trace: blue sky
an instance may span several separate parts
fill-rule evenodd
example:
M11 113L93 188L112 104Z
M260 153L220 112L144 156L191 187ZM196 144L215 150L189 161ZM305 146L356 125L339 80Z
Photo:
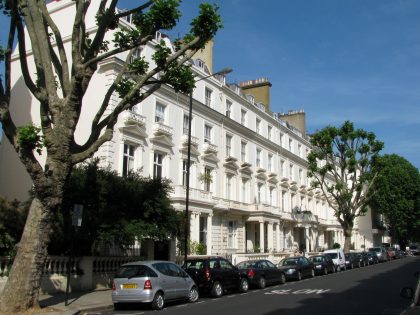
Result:
M307 117L307 130L311 133L329 124L337 126L347 120L353 121L356 127L374 132L385 145L384 153L397 153L420 169L420 1L413 0L251 0L218 0L210 1L219 5L225 28L220 30L215 39L215 70L230 66L235 70L227 76L229 82L239 82L266 76L272 84L271 93L271 111L285 112L290 109L304 109ZM181 8L185 15L172 34L184 34L191 18L197 14L200 0L184 0ZM122 0L120 7L131 7L134 0ZM0 19L0 29L5 30L4 19ZM5 43L5 35L3 30L1 38Z

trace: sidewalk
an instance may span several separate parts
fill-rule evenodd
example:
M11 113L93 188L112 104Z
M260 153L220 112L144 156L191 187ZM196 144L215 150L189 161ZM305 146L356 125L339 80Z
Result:
M85 311L93 311L96 309L103 309L105 308L112 309L111 289L103 289L105 290L100 290L84 292L79 292L69 293L68 304L69 305L65 306L65 293L60 293L52 295L40 295L39 302L42 308L42 311L36 314L63 315L81 314Z

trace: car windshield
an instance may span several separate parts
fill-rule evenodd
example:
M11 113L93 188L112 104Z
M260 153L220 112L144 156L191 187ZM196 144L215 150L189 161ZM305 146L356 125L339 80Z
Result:
M333 259L336 259L338 257L337 254L338 253L327 253L325 254L329 256Z
M189 260L191 261L187 261L186 268L199 269L203 269L204 267L204 260Z
M297 265L298 263L298 259L287 259L283 261L282 264L284 266Z
M118 271L114 277L115 278L124 278L143 277L152 277L156 276L155 272L152 271L149 267L142 265L129 265L127 266L122 266Z
M321 256L313 256L315 257L311 257L311 260L315 263L319 263L323 262L323 257Z
M248 268L253 267L254 263L247 261L245 261L240 263L236 266L240 269L244 269Z

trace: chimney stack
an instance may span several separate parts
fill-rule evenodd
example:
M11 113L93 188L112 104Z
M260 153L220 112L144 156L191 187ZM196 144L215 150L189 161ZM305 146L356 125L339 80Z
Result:
M267 78L260 78L255 80L251 80L239 83L241 89L244 94L249 94L253 96L256 102L263 103L266 107L266 111L270 113L270 88L272 85Z

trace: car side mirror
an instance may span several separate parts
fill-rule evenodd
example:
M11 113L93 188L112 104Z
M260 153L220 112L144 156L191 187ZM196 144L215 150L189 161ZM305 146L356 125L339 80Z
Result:
M405 287L400 290L400 296L407 299L412 299L414 296L414 290L410 287Z

